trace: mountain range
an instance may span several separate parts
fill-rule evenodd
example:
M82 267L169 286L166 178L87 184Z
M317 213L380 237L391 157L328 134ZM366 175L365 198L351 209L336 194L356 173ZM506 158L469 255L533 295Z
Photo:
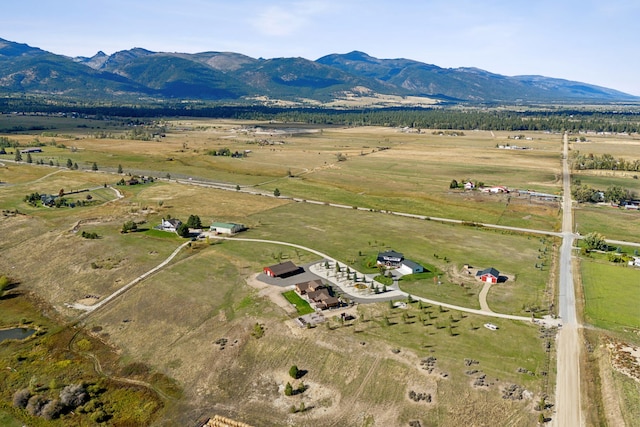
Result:
M414 103L430 104L443 101L457 103L589 103L638 102L640 98L619 91L585 83L539 76L505 76L474 68L444 68L408 59L378 59L359 51L324 56L314 61L302 58L287 58L257 59L239 53L225 52L180 53L154 52L139 47L107 55L101 51L92 57L69 57L56 54L23 44L0 39L0 95L30 94L70 99L124 101L139 100L193 100L253 103L283 102L292 105L340 105L346 101L389 105L398 104L407 105L407 99Z

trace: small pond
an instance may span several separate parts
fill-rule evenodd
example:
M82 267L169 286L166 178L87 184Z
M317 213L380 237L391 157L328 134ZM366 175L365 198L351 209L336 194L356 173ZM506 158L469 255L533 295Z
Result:
M0 342L10 339L16 339L21 340L26 338L32 335L35 331L34 329L22 328L11 328L9 329L0 329Z

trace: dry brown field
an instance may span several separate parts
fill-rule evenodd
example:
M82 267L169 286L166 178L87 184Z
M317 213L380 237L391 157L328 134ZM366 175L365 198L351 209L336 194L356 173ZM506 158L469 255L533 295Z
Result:
M19 277L21 289L38 293L70 321L81 313L68 306L94 296L103 298L160 263L183 241L173 235L150 231L127 234L118 232L125 221L135 220L142 229L150 229L167 216L183 219L197 213L206 225L214 220L247 224L246 237L283 240L319 249L358 268L366 257L390 248L444 271L441 297L457 303L478 294L465 295L454 274L465 264L496 267L516 280L492 288L487 300L495 311L524 315L524 305L548 306L552 296L550 270L534 268L548 249L547 267L552 261L553 239L385 215L377 211L388 210L548 230L559 227L559 204L510 195L492 195L448 189L452 178L558 194L561 135L527 132L525 140L513 140L514 132L468 132L460 137L388 128L350 128L216 120L175 119L166 122L166 136L144 141L121 139L129 129L113 125L110 138L97 138L92 129L68 129L70 136L39 138L50 143L32 157L65 165L68 158L79 164L80 172L43 166L12 164L13 155L0 156L0 206L7 211L0 219L0 271ZM216 412L254 425L301 425L405 426L418 419L422 425L536 425L539 414L533 407L544 394L553 399L555 362L538 327L527 323L496 320L499 332L481 327L486 318L413 305L404 313L384 303L357 306L345 326L330 316L329 327L298 328L276 294L268 293L251 278L279 257L303 264L317 260L313 254L276 245L201 241L182 251L167 267L143 281L85 320L87 328L119 350L122 365L137 361L176 380L183 390L184 399L167 401L160 425L190 424ZM92 187L99 204L63 210L28 206L21 198L34 191L56 194L61 188L67 191ZM155 184L116 187L125 197L119 200L113 190L99 187L127 177L127 173L154 174ZM189 177L238 185L242 191L225 191L174 182ZM370 212L293 202L288 197L369 208ZM503 390L514 383L526 390L523 400L502 399ZM210 150L251 151L242 159L209 155ZM309 386L302 394L289 397L282 394L286 383ZM308 372L298 381L287 376L292 363ZM245 191L273 192L277 187L283 198L250 195ZM431 395L431 403L409 399L410 391ZM506 144L528 146L531 150L499 150L495 146ZM438 360L431 373L420 361L431 356ZM82 239L82 230L100 234L97 240ZM256 323L265 327L262 338L252 336ZM304 403L305 411L291 414L291 407ZM33 141L33 135L18 137L23 145ZM429 309L434 321L422 324ZM483 374L487 385L473 385ZM465 358L479 362L465 367ZM125 175L114 174L120 164ZM89 171L94 161L100 170ZM428 283L421 290L429 296Z

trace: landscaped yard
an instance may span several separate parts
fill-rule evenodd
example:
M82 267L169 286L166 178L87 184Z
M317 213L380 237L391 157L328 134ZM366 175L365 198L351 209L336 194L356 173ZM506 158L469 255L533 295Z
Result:
M301 298L294 290L291 290L286 292L282 293L285 299L291 303L296 309L299 315L303 315L315 312L315 310L310 306L308 302Z

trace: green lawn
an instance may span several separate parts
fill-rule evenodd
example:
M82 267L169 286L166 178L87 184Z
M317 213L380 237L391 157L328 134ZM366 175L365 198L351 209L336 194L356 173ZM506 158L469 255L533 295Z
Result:
M309 303L300 297L294 290L291 290L286 292L282 293L285 299L295 306L297 311L299 315L303 315L311 313L315 311L309 304Z
M640 270L624 266L610 264L583 259L581 264L585 303L585 317L589 323L602 328L621 332L628 328L640 329Z

